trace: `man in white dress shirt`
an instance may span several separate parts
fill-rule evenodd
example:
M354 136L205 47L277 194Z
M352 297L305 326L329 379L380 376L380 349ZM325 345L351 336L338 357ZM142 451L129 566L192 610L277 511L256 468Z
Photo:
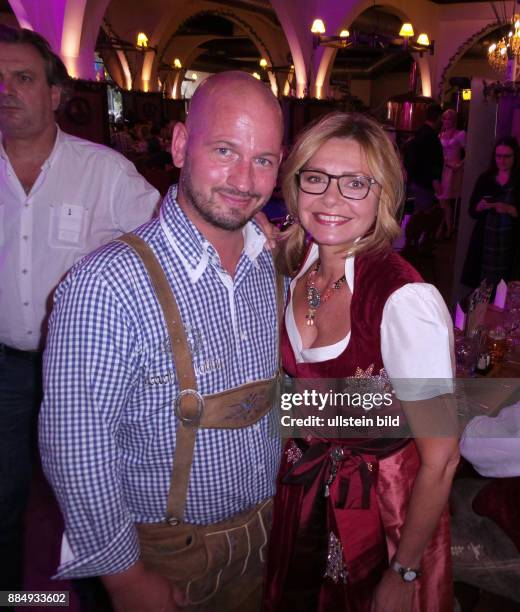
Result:
M55 124L54 113L60 103L61 89L68 79L66 68L44 39L34 32L0 25L0 381L0 580L0 591L21 588L22 520L29 489L35 418L41 399L40 383L41 353L54 288L78 259L120 234L130 230L150 219L159 201L159 193L146 182L127 159L108 148L66 134Z

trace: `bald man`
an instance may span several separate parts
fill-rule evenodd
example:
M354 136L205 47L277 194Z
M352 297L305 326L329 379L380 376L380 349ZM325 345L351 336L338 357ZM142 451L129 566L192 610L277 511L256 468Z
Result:
M196 90L186 124L175 124L172 141L172 159L181 170L179 186L170 188L158 219L100 250L74 267L57 290L44 361L45 396L40 417L40 445L44 469L57 495L66 522L58 578L102 576L116 611L220 610L259 610L262 568L270 524L270 505L280 453L279 440L269 424L278 369L277 320L281 291L262 231L250 220L268 199L274 187L281 157L282 120L279 105L268 89L247 74L232 72L211 76Z

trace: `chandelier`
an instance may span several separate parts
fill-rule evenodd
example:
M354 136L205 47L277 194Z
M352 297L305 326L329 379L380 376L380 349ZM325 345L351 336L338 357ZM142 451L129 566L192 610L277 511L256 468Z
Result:
M505 72L508 66L509 62L516 62L520 56L520 14L514 14L510 21L503 20L503 22L508 28L508 32L497 41L489 45L488 50L488 60L490 65L498 72Z

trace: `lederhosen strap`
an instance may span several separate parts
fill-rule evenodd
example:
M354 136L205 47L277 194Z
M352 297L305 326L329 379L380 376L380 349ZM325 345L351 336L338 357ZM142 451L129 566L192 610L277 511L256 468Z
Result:
M261 419L272 407L277 387L277 378L253 382L224 392L203 396L198 392L191 354L185 331L175 299L165 274L153 252L144 240L133 234L126 234L118 239L133 249L143 262L155 291L167 326L174 364L179 384L179 393L175 400L175 413L179 420L175 443L175 451L167 507L167 522L172 526L180 524L183 520L196 437L199 428L241 428L249 426ZM278 275L276 284L278 324L282 321L284 305L284 283L282 275Z

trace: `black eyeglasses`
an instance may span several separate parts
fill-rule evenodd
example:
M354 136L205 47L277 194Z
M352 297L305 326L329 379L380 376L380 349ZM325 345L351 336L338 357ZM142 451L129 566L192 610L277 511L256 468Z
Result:
M301 170L296 174L298 186L300 190L307 194L318 195L325 193L329 186L332 179L337 180L338 190L343 197L354 200L362 200L366 198L370 191L372 185L377 184L376 180L370 177L352 174L337 175L333 175L320 171L310 169L308 170Z

